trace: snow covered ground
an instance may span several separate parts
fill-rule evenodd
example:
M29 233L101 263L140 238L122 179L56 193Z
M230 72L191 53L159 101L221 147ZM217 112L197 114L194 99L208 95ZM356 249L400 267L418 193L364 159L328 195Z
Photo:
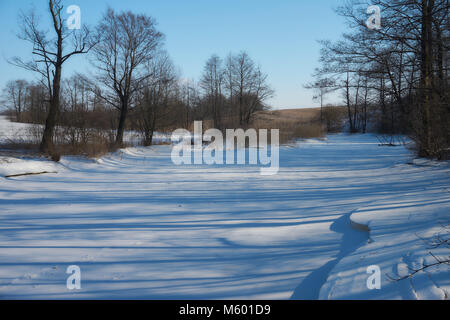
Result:
M0 176L5 177L10 177L20 175L40 174L45 173L57 173L58 166L54 163L46 160L32 159L21 159L10 157L6 157L0 156Z
M370 242L342 259L333 270L327 282L322 288L320 294L321 299L434 299L448 299L450 292L450 269L448 265L441 265L428 269L400 282L392 281L410 275L412 271L420 269L425 265L431 265L437 262L436 258L443 260L448 260L450 247L443 245L435 248L434 242L438 240L438 236L448 239L450 228L450 196L447 189L440 186L424 186L422 191L394 197L372 203L366 207L357 210L350 216L351 222L370 228ZM382 272L380 290L368 290L365 282L368 277L367 268L370 264L378 266Z
M368 135L334 135L323 141L310 140L280 148L280 174L273 176L261 176L258 166L174 166L170 160L171 147L162 145L149 148L129 148L96 160L66 157L51 169L58 173L7 178L0 176L0 298L17 299L135 298L140 299L367 299L410 299L445 298L450 291L450 271L448 266L433 269L401 282L390 282L386 275L401 276L407 266L419 266L423 260L431 261L423 238L432 238L450 219L449 164L413 163L411 154L403 147L379 147L376 137ZM378 264L382 271L382 289L370 291L366 286L366 267ZM81 270L81 290L66 289L66 268L77 264ZM351 222L368 226L370 232L351 228ZM10 159L0 163L4 177L9 171L5 163L14 162ZM446 254L441 247L435 254ZM41 160L42 167L50 164Z

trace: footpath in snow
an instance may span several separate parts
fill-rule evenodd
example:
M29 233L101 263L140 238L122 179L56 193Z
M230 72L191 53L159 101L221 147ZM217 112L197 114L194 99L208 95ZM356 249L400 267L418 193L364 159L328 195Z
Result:
M411 165L412 156L404 147L380 147L375 137L335 135L324 141L306 141L280 148L280 174L273 176L261 176L257 166L175 166L170 160L170 146L128 149L94 160L66 157L58 164L40 162L44 167L50 165L56 173L5 178L10 170L12 158L0 162L0 298L16 299L20 298L169 299L331 299L400 298L411 299L444 298L448 296L450 276L448 266L428 271L412 279L396 283L389 282L385 275L400 276L407 266L415 267L430 259L425 244L419 237L430 238L449 220L449 165ZM376 264L382 269L382 290L372 291L366 288L366 267ZM66 287L66 268L75 264L81 268L81 290L70 291ZM14 165L14 172L31 166L28 159ZM366 226L371 232L351 228L351 221Z

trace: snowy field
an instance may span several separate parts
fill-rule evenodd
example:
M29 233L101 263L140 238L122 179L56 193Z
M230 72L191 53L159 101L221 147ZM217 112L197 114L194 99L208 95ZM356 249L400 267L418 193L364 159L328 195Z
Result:
M448 163L439 164L423 161L413 161L412 155L403 147L381 147L373 135L334 135L323 141L304 141L280 149L280 173L274 176L261 176L257 166L174 166L170 159L170 146L125 149L97 160L65 157L58 165L41 160L4 158L0 162L0 298L7 299L107 299L364 299L446 299L450 291L450 270L448 266L433 268L400 282L391 282L386 275L401 277L410 268L432 260L423 238L431 238L450 222L450 168ZM81 290L70 291L66 287L66 267L77 264L81 269ZM377 264L382 270L382 290L368 290L366 267ZM22 170L51 171L55 173L5 178L11 172L18 173ZM448 247L433 250L434 255L448 255Z
M39 130L34 130L35 126L31 124L19 123L14 122L10 122L6 116L0 115L0 143L4 143L27 142L35 142L37 143L35 135L33 133Z

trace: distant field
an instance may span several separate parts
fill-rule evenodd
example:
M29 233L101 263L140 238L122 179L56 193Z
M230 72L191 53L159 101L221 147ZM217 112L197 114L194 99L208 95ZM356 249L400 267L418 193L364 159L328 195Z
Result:
M280 143L287 143L297 138L320 138L325 134L323 127L320 123L320 108L307 108L303 109L291 109L267 111L261 111L256 114L252 123L252 127L262 129L280 129Z
M304 108L302 109L290 109L267 111L260 111L255 115L254 122L261 122L284 123L301 123L310 122L319 119L320 115L320 108Z

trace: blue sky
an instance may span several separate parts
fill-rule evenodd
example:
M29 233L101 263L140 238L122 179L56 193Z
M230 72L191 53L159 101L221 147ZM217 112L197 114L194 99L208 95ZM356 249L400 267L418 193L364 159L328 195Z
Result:
M102 15L108 5L117 10L129 10L139 13L145 13L155 18L161 31L166 35L165 45L175 64L179 67L182 77L198 79L208 57L214 54L224 57L230 52L247 51L269 76L269 81L277 94L270 102L274 109L318 106L312 99L312 93L301 86L311 80L311 75L317 66L320 47L316 41L322 39L337 39L345 30L345 22L332 11L342 0L176 0L64 0L66 6L74 4L81 8L83 24L94 25ZM16 56L26 58L30 57L30 46L16 37L19 29L18 16L20 10L30 10L33 6L42 18L48 20L46 10L47 0L0 0L0 19L2 26L0 33L1 44L0 48L0 88L10 79L20 78L33 79L35 75L8 64L6 59ZM65 66L64 77L76 71L85 72L92 68L85 57L70 60Z

